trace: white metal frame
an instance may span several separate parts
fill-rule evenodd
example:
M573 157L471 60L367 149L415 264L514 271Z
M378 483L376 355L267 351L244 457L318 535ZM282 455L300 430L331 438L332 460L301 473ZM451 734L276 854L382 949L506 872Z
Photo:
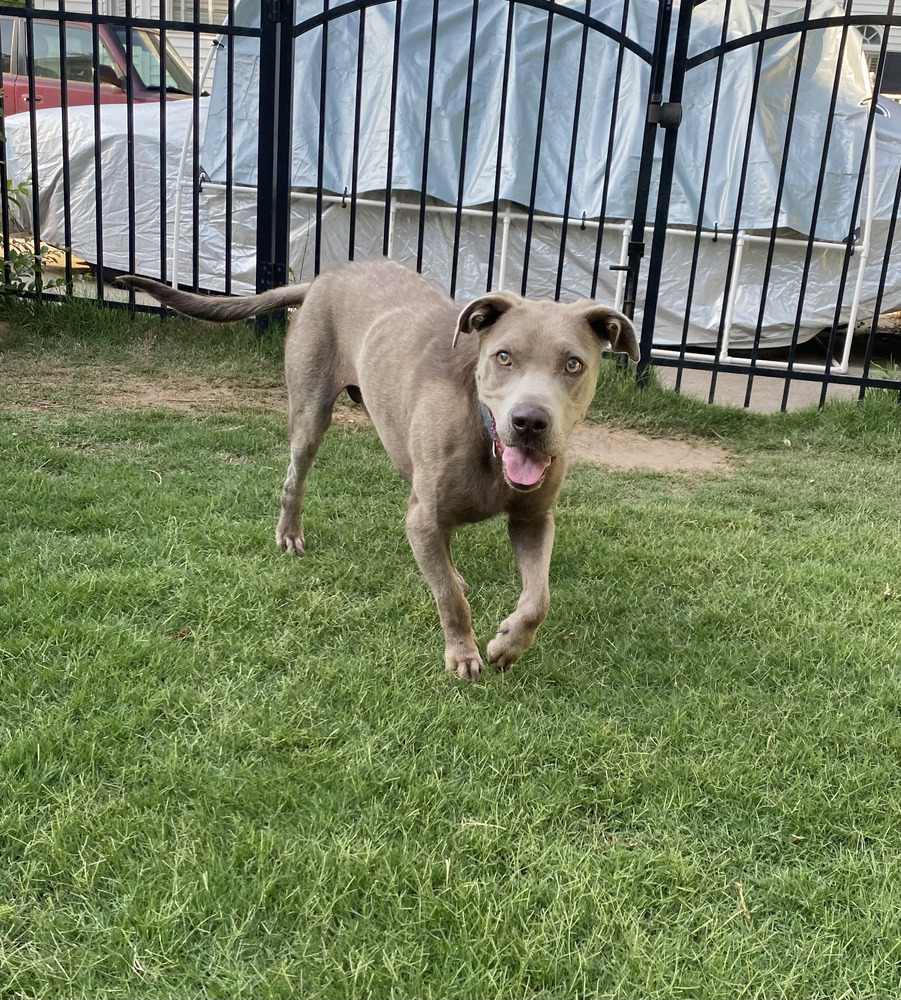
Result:
M740 285L742 259L745 246L749 244L769 244L772 237L748 233L741 229L737 233L720 231L708 234L726 242L736 241L734 264L728 289L722 340L714 361L749 367L799 371L821 374L847 374L860 304L863 282L870 251L873 216L875 203L876 153L875 129L871 131L867 186L866 205L858 242L853 243L852 252L857 262L856 278L846 331L840 354L823 364L783 362L769 359L740 357L730 354L730 339L736 298ZM771 241L777 246L794 247L804 251L809 246L814 249L844 254L848 251L846 243L795 238L777 237ZM711 355L681 350L654 348L651 356L710 362ZM667 236L695 237L694 231L667 229Z

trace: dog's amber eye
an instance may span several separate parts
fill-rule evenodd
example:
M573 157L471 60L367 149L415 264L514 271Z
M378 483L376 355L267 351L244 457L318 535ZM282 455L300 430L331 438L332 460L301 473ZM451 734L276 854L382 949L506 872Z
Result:
M512 365L512 357L507 351L501 351L496 354L496 361L502 366L508 366Z
M585 367L582 361L575 357L570 357L566 363L566 372L569 374L579 374Z

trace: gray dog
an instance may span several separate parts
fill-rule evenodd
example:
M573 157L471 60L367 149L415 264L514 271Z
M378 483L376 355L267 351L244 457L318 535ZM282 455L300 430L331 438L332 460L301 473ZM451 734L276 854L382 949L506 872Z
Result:
M504 671L530 647L550 605L548 577L554 534L552 509L564 479L566 442L572 429L584 417L594 394L602 351L607 345L638 360L638 346L633 326L623 314L589 299L566 304L528 300L509 292L490 292L461 309L423 277L391 261L351 263L305 284L283 287L248 297L215 297L186 293L148 279L129 276L123 282L194 318L218 321L242 320L264 312L303 305L291 319L284 353L292 450L275 538L279 548L303 556L302 502L308 473L341 391L362 402L399 474L412 485L405 527L414 556L435 598L445 638L446 669L462 678L477 678L483 666L465 594L468 587L453 565L449 541L456 526L507 513L509 535L524 587L514 612L501 623L486 652L489 664Z

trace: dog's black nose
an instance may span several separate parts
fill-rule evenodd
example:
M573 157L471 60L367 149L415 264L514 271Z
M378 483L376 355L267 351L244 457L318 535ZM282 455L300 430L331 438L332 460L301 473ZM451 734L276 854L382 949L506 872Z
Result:
M519 404L511 411L511 423L516 432L520 434L525 438L541 438L549 428L551 421L550 413L541 406L530 404Z

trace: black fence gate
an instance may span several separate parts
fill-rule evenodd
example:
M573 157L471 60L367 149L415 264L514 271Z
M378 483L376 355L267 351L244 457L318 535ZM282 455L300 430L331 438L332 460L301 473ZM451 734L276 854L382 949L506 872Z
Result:
M898 388L898 370L883 331L896 329L891 313L898 311L898 265L893 246L901 178L898 159L899 105L881 91L888 67L900 58L888 50L896 20L889 0L885 15L855 13L851 0L843 6L809 1L779 15L769 0L743 9L727 1L721 4L681 8L673 49L670 101L673 112L690 95L681 129L666 134L645 303L652 327L642 332L656 364L684 371L692 368L709 372L711 401L720 373L746 376L742 401L748 406L756 374L783 380L782 409L787 405L792 382L812 382L822 405L830 386L854 387L859 397L871 386ZM690 241L684 297L676 296L684 319L680 334L654 337L658 284L667 271L666 248L674 239ZM681 160L698 168L690 180L692 217L671 211L670 192L679 181L679 155L687 142L693 146ZM692 345L694 316L714 307L707 324L709 357ZM718 172L728 174L728 196L711 197ZM710 251L716 243L724 244L718 263L712 262ZM703 272L704 257L717 279ZM649 104L652 119L656 94Z
M887 315L901 310L901 266L892 248L901 187L901 106L880 92L894 54L892 30L901 19L816 0L787 12L788 1L712 0L679 5L663 0L231 0L216 14L212 0L177 7L162 0L69 0L54 9L0 5L3 34L3 235L8 287L19 236L66 250L64 292L79 294L74 262L86 260L100 276L131 270L196 288L241 293L310 276L343 260L384 253L421 270L461 300L499 286L539 296L604 298L633 314L641 330L643 364L656 363L681 388L701 373L711 401L725 378L739 378L728 399L749 405L756 379L779 379L783 407L801 383L821 402L837 387L860 396L871 385L901 391ZM173 46L194 64L186 85ZM100 282L99 297L115 295Z

